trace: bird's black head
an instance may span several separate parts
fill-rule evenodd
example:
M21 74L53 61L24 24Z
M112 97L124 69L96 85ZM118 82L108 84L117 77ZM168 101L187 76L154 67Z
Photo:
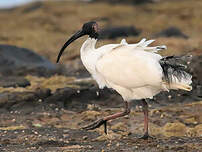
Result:
M80 37L84 36L85 35L89 35L90 38L94 38L97 39L98 37L98 30L99 32L98 24L94 21L90 21L92 22L88 22L84 24L83 23L82 29L77 32L64 44L59 53L57 60L58 63L59 61L59 60L66 47L71 43Z
M98 24L94 21L90 21L92 22L88 22L83 25L82 30L85 34L91 36L89 37L93 38L97 39L98 37L98 30L99 32Z

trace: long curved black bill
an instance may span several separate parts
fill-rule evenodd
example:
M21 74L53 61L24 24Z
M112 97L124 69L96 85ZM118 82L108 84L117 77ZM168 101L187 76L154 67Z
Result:
M83 35L87 35L81 30L77 32L63 45L63 46L60 51L57 58L57 63L58 63L62 54L67 46L80 37L85 36Z

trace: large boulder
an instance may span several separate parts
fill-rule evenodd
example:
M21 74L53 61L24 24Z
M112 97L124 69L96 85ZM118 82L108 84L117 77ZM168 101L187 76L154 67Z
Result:
M0 74L3 75L7 76L14 75L24 75L32 73L34 73L38 75L45 75L48 73L53 72L57 69L55 65L53 64L48 60L32 51L28 49L9 45L0 45Z
M4 76L2 77L1 75L0 83L0 87L7 88L12 87L16 88L14 87L26 87L30 85L30 83L26 78L15 76Z
M175 37L187 39L189 37L187 35L182 32L179 28L172 26L170 27L169 27L153 35L155 37Z

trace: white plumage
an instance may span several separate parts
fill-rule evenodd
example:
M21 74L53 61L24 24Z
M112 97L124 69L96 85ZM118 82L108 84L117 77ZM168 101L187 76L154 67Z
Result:
M96 42L97 40L93 38L88 38L82 46L80 51L81 55L81 59L83 63L86 68L91 74L98 84L101 89L106 86L115 90L122 96L124 100L129 101L136 99L140 99L151 98L159 92L164 90L168 91L169 89L185 89L181 86L178 88L178 84L182 84L187 88L191 82L191 76L184 78L180 81L174 77L175 81L171 84L166 83L163 79L163 71L159 61L163 57L158 54L154 53L166 48L166 46L147 47L155 40L145 41L147 40L143 39L137 44L129 44L123 39L120 44L113 44L105 45L99 48L95 49Z

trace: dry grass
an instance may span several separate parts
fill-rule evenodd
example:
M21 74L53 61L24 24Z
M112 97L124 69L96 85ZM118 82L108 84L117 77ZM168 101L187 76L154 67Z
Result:
M142 37L151 38L154 33L170 26L177 26L186 34L190 36L190 39L186 40L178 38L158 38L155 44L166 44L169 50L163 54L181 54L191 52L195 54L201 54L202 50L201 46L202 42L201 37L202 37L201 30L202 22L201 18L202 14L202 1L196 0L187 0L175 1L165 0L159 3L139 5L138 6L126 5L118 5L120 4L113 5L105 3L87 3L62 1L58 2L44 2L40 8L34 11L26 12L27 9L33 5L32 4L10 11L5 11L0 13L0 17L2 24L0 24L0 44L11 44L32 49L33 50L55 62L59 50L67 38L69 38L71 34L78 30L84 22L91 20L98 20L100 26L102 27L110 25L133 25L142 30L142 34L138 37L130 37L126 39L131 43L134 43L140 40ZM84 39L80 39L68 48L69 54L66 52L63 58L63 62L70 57L76 56L78 55L80 46ZM117 39L115 40L106 40L98 42L98 46L108 43L119 43L121 39ZM103 18L107 18L107 20L102 20Z

